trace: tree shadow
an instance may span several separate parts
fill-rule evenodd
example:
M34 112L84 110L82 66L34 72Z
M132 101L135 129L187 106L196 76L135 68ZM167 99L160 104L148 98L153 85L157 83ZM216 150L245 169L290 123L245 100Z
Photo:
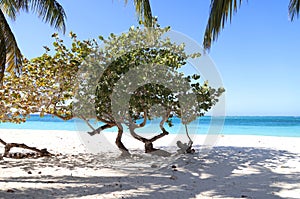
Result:
M0 177L0 198L76 198L80 197L99 198L203 198L217 197L222 198L251 198L278 199L283 198L292 191L300 193L300 168L286 163L295 159L299 166L300 155L284 151L265 149L233 147L215 147L209 154L202 156L198 153L191 155L177 155L170 158L147 155L135 155L130 158L120 158L113 154L100 154L96 155L84 154L69 156L59 156L55 158L47 158L31 160L5 160L0 162L1 173L5 173L5 169L19 168L24 171L23 176L12 176ZM37 176L36 172L50 170L54 172L60 169L66 171L63 175L49 174ZM27 170L34 171L32 175L25 173ZM289 194L289 198L298 198ZM14 192L6 192L11 188ZM68 173L74 172L73 176Z

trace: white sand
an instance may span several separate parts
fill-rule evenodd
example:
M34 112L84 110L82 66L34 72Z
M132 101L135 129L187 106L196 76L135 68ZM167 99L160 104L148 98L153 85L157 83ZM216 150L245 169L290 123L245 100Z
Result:
M117 133L107 133L103 136L94 137L84 136L80 137L78 133L67 131L6 130L0 129L0 138L8 142L17 142L40 148L46 148L51 152L64 154L58 157L34 159L24 159L20 160L7 158L0 160L0 198L146 198L256 198L262 199L271 198L300 198L300 138L256 136L219 136L216 145L206 154L201 145L206 144L205 136L194 136L195 144L197 153L192 155L183 155L175 154L176 150L175 144L178 139L183 139L173 135L169 135L155 142L155 146L174 153L171 157L162 157L143 153L143 144L126 134L123 136L125 146L127 146L133 154L131 158L119 158L119 152L113 143ZM90 142L91 148L99 146L99 154L91 154L82 141L83 139L85 143ZM3 145L0 145L0 154L4 152ZM176 170L172 169L172 165L176 166ZM104 145L105 139L109 143ZM214 143L214 136L211 143Z

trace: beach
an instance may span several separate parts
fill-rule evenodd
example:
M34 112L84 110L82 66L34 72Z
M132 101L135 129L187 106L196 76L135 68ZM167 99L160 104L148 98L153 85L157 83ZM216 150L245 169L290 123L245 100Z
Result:
M147 198L276 198L300 198L300 137L280 137L249 135L220 135L214 140L212 148L203 148L206 139L205 135L192 136L196 152L195 154L178 154L175 143L179 139L187 143L187 138L171 134L153 143L155 147L171 152L171 157L165 157L143 153L143 144L126 134L123 137L124 145L128 147L133 156L121 159L120 153L113 143L117 133L107 133L102 138L110 144L100 146L98 153L92 153L86 145L88 141L78 133L73 131L53 130L30 130L0 129L0 137L7 142L13 142L22 143L39 148L46 148L57 156L51 157L20 159L3 158L0 162L0 198ZM21 149L15 149L11 152L27 152ZM3 145L0 145L0 153L4 151Z

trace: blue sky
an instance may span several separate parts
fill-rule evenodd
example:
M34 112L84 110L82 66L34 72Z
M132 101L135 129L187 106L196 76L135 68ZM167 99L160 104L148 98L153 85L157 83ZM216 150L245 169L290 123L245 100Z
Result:
M267 0L263 1L255 0L249 0L248 3L244 2L239 12L235 15L231 24L227 24L219 37L218 41L214 43L209 54L215 63L222 77L226 91L226 115L300 115L300 80L299 76L300 72L300 19L290 22L288 16L288 1L281 1ZM133 5L133 0L128 0L128 5L124 6L124 0L89 0L81 1L59 0L67 14L67 32L74 31L81 39L96 38L100 35L107 36L110 32L119 33L124 32L132 25L137 25L137 22ZM171 26L173 30L184 33L201 44L209 12L209 0L202 1L196 0L183 1L175 0L151 0L153 14L159 18L159 23L163 26ZM31 14L21 13L15 22L9 21L24 56L31 58L41 55L44 51L43 45L51 46L52 41L51 34L56 31Z

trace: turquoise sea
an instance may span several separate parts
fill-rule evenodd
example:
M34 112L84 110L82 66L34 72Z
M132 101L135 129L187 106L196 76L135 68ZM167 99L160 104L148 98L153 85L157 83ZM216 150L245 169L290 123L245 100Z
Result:
M203 134L212 133L216 133L232 135L253 135L276 136L300 137L300 116L227 116L224 118L206 116L200 118L187 126L190 133ZM47 115L41 118L37 115L31 115L27 122L20 124L4 123L0 123L0 129L25 129L48 130L66 130L75 131L82 130L91 131L84 123L77 119L73 119L68 121L64 121L58 118ZM154 120L147 123L145 128L137 130L143 132L149 132L153 133L160 132L159 125L160 120ZM185 133L185 128L181 124L179 119L173 119L174 126L171 128L166 125L167 130L171 133ZM91 123L96 127L102 125L99 123ZM111 129L107 131L114 131L117 129Z

